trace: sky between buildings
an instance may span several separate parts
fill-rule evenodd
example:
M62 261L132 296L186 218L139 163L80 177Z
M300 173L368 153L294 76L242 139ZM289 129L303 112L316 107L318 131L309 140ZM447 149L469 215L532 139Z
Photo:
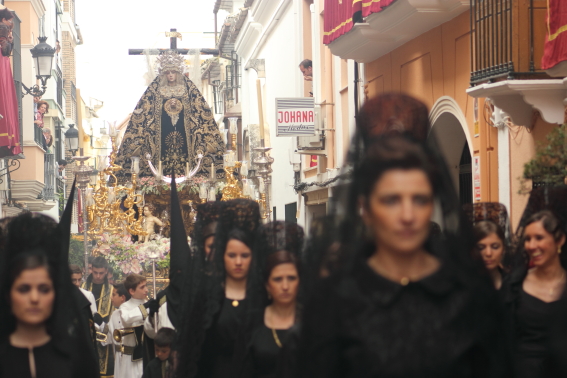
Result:
M80 28L84 43L76 48L77 75L77 85L87 105L94 106L97 100L104 101L104 106L98 112L100 118L110 122L123 120L135 107L147 86L144 75L148 70L145 56L128 56L128 48L168 48L170 41L164 33L174 27L183 34L183 40L177 42L179 48L191 48L214 47L214 16L212 12L214 0L162 0L158 1L140 0L81 0L76 2L76 22ZM227 13L219 12L219 29Z

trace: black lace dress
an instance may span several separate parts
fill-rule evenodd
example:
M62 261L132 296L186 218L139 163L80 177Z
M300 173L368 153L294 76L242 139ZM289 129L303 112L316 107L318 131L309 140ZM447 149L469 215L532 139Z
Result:
M519 296L518 306L516 311L517 331L516 355L515 362L516 366L515 370L517 378L541 378L549 376L549 343L548 336L550 333L550 325L555 314L561 309L562 305L560 300L547 303L527 293L522 289Z
M246 368L242 377L259 378L275 378L277 375L277 370L281 359L282 345L286 343L289 330L274 330L266 326L262 318L262 322L253 330L248 347L246 360Z
M21 348L15 347L6 342L0 346L0 377L5 378L32 378L30 363L30 358L34 359L36 374L36 378L49 378L53 377L64 378L78 378L84 375L86 371L81 371L81 367L76 365L71 358L57 349L51 341L44 345L34 348L32 353L26 348Z
M240 328L242 324L242 320L247 307L246 300L235 301L224 297L220 310L216 315L210 328L207 330L201 353L201 357L199 364L198 376L205 378L223 378L233 376L234 371L233 358L237 336ZM237 306L233 305L237 302Z
M351 273L324 281L321 290L306 304L301 341L298 350L299 377L354 377L360 378L369 377L421 377L502 377L507 370L505 352L498 326L489 317L483 316L490 306L498 307L496 291L491 300L479 295L445 264L435 273L419 281L403 286L379 276L362 259L357 261Z

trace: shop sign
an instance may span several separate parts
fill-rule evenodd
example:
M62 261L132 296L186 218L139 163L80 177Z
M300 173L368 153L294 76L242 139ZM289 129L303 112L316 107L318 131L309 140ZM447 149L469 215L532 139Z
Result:
M315 125L315 119L314 98L309 97L303 98L276 98L276 136L282 137L316 136Z

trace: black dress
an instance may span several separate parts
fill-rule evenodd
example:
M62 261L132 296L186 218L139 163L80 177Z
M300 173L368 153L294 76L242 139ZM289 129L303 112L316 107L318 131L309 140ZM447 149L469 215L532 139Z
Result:
M276 343L276 338L282 346L286 341L289 330L273 330L265 325L263 321L252 333L248 349L247 364L249 367L247 375L245 376L259 378L275 378L279 358L280 360L281 347ZM275 331L276 336L273 335Z
M84 371L81 372L80 368L73 363L72 359L57 349L51 340L45 345L33 348L33 357L35 361L36 373L36 378L50 378L54 377L63 378L78 378L84 375ZM31 378L30 363L30 351L26 348L17 348L6 342L0 347L0 377L5 378Z
M238 305L234 307L232 299L224 298L220 310L216 315L211 327L207 331L206 336L201 353L201 358L199 363L198 376L205 378L221 378L230 377L234 375L233 362L233 357L235 349L235 345L238 334L247 305L246 299L238 301Z
M516 314L517 329L516 342L516 356L515 360L516 368L516 377L521 378L532 378L547 377L548 353L549 349L548 344L549 326L552 322L553 316L560 308L561 304L560 300L547 303L527 293L522 289L520 292L520 296Z
M497 308L498 299L495 290L488 291L490 299L476 293L475 288L444 263L437 272L417 282L412 282L404 286L386 279L375 273L363 259L357 261L351 273L325 281L315 296L306 305L302 327L302 337L298 353L298 376L334 378L339 377L378 377L382 378L397 377L503 377L507 368L505 351L498 326L490 317L484 316L492 308Z

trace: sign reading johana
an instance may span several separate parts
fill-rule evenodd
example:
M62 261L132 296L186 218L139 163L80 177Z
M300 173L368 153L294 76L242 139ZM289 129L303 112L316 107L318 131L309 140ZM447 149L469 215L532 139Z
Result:
M276 136L281 137L310 136L316 135L315 128L314 98L310 97L304 98L276 98Z

